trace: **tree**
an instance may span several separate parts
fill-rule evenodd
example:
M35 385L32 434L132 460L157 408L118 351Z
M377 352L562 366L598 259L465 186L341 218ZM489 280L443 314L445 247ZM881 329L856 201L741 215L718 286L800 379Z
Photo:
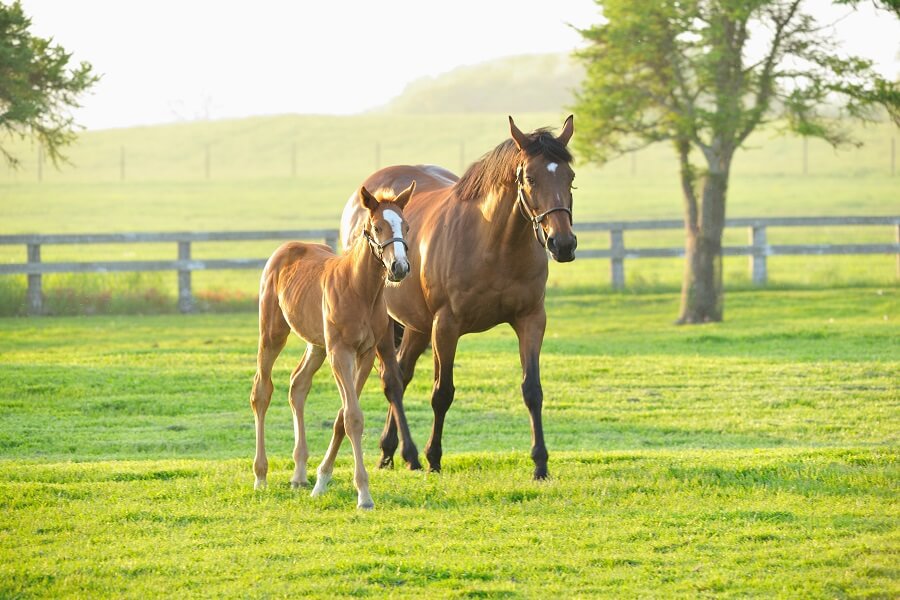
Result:
M835 145L854 143L842 125L842 118L875 119L877 105L885 106L896 121L900 99L897 84L880 78L872 69L872 62L858 57L842 56L828 35L829 31L803 10L802 0L599 0L606 22L580 31L589 44L578 56L585 63L587 74L574 106L582 121L576 148L589 159L599 162L662 140L672 142L679 162L686 234L686 256L679 323L696 323L722 320L721 244L730 169L735 152L757 127L771 122L800 135L821 138ZM692 160L695 153L701 155L700 167ZM750 45L751 35L765 43ZM837 117L826 115L837 108Z
M10 5L0 3L0 131L6 139L33 137L44 149L55 165L66 160L60 150L75 139L75 122L68 109L79 107L77 98L99 80L89 63L82 62L76 66L70 66L72 55L49 39L33 36L29 31L31 20L25 15L19 2L14 2ZM18 166L19 160L1 143L5 140L0 137L0 152L10 165Z

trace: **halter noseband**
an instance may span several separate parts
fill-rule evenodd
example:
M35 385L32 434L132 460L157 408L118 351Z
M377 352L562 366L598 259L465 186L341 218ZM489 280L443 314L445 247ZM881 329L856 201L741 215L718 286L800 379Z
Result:
M402 243L406 251L410 250L407 243L402 237L393 237L381 243L372 236L367 229L363 229L363 235L366 239L374 256L381 262L383 263L383 253L385 248L391 244L397 242Z
M516 170L517 198L516 203L522 216L532 224L535 237L545 250L547 250L548 239L541 225L542 221L550 214L557 211L564 211L569 215L570 225L573 219L571 209L561 206L551 208L542 213L538 214L528 203L525 198L526 197L523 178L523 165L519 164Z

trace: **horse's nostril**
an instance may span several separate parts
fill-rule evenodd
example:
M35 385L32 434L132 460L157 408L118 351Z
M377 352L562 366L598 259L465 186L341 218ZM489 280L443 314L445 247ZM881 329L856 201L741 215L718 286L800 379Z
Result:
M552 252L556 252L556 239L554 236L550 236L547 240L547 245L548 249Z

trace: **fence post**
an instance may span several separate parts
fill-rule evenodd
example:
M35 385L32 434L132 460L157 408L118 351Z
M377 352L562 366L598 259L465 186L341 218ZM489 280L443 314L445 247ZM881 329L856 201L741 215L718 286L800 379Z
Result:
M334 252L338 252L338 243L337 236L333 233L328 233L325 237L325 244L331 248Z
M624 289L625 285L624 256L625 254L623 229L610 229L610 249L611 253L610 266L611 286L616 290Z
M189 313L193 311L193 300L191 286L191 271L188 269L178 270L178 307L181 313ZM191 257L191 245L190 241L178 241L178 259L181 261L188 261Z
M29 315L34 316L42 315L43 309L42 274L38 273L36 274L28 274L27 305L27 311ZM40 244L27 244L27 262L30 264L41 264L41 248Z
M767 284L767 234L765 225L759 225L750 227L749 234L749 240L752 247L750 259L750 267L752 284L761 286Z

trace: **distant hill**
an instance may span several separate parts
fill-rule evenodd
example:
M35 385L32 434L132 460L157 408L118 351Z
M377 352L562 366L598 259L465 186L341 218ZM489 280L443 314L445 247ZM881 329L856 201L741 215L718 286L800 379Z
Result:
M579 86L584 74L583 68L567 54L542 54L510 57L458 68L436 77L427 77L411 82L400 95L374 112L412 114L465 113L517 113L536 112L559 113L572 104L574 90Z

